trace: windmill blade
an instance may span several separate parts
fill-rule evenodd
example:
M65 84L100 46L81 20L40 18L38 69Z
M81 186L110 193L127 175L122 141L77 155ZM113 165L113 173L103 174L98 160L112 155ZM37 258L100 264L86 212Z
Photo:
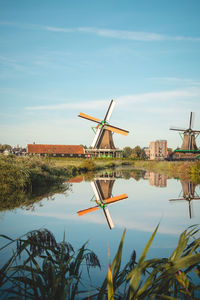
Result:
M97 185L97 181L92 181L91 184L95 197L98 202L102 202L102 204L104 199L103 198L102 191L100 189L98 183Z
M96 118L93 117L88 115L81 112L78 116L82 118L87 119L91 121L93 121L99 123L100 121L100 119Z
M175 127L170 127L170 130L179 131L183 131L183 132L188 130L186 129Z
M93 207L79 211L76 213L80 216L81 216L88 213L98 210L99 208L100 207L97 206Z
M188 191L190 196L192 192L192 185L191 187L192 184L189 180L188 183Z
M178 200L183 201L187 200L184 198L183 198L178 198L174 199L170 199L168 200L173 202L174 201L180 201Z
M109 122L109 120L113 111L114 107L116 103L114 100L111 100L109 107L105 116L104 121Z
M96 132L95 136L91 145L92 148L95 148L95 146L100 138L103 132L103 128L102 127L98 127Z
M106 206L103 210L108 224L109 228L112 229L114 228L114 224L110 215L109 211L107 207Z
M110 125L106 125L108 126L105 126L105 129L113 132L121 134L126 136L127 134L128 136L129 131Z
M190 130L193 126L194 118L194 112L191 112L190 115L189 128Z
M127 194L123 194L121 195L105 199L104 202L105 200L106 204L110 204L118 201L123 200L128 198Z
M192 211L191 202L189 202L189 214L190 220L192 217Z

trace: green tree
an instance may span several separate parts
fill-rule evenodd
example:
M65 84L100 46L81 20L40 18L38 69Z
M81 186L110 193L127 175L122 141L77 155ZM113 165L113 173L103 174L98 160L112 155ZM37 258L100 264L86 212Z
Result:
M144 153L140 146L137 146L133 148L132 151L131 157L136 159L140 159L144 158Z
M10 150L13 148L11 146L7 144L2 144L4 145L0 145L0 150L4 151L6 150Z
M123 154L125 158L127 158L131 156L132 152L132 148L127 146L128 147L123 148Z

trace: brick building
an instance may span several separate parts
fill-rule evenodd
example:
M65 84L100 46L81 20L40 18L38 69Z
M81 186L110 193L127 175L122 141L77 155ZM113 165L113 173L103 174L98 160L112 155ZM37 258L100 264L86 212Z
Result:
M48 156L46 155L55 156L59 156L80 157L84 157L86 156L84 147L80 145L55 145L37 144L28 144L27 147L27 153L30 154L35 154L43 156Z
M150 142L150 160L165 160L163 159L167 158L168 153L167 150L167 140L158 140Z

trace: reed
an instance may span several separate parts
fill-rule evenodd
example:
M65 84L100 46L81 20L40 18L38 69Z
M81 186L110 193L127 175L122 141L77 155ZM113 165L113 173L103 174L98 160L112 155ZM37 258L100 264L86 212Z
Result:
M13 252L7 262L1 267L0 274L0 289L3 299L91 299L104 300L102 299L133 300L162 299L199 299L200 291L200 250L199 226L191 226L180 235L177 246L168 257L147 259L148 252L155 237L159 226L157 226L137 261L135 250L126 264L122 268L122 260L125 235L124 231L115 256L112 262L109 261L108 271L101 286L97 286L93 288L89 271L91 267L96 267L100 268L100 263L95 253L87 248L87 242L77 251L65 239L65 234L62 242L58 243L52 234L46 229L33 231L13 241L10 237L0 235L0 237L9 241L0 251L4 251L12 246ZM86 271L88 275L87 280L85 277Z
M73 171L70 169L59 168L55 168L52 164L47 162L46 160L35 157L24 157L8 156L0 155L0 209L3 209L17 206L24 201L25 198L29 198L29 195L39 195L48 193L56 189L63 190L62 184L66 179L68 177L72 176Z

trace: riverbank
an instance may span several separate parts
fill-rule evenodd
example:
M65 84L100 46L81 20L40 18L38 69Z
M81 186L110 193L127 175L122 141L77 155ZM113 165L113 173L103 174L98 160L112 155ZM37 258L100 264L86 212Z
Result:
M179 162L157 161L148 161L125 159L93 159L71 158L57 158L21 157L0 155L0 210L9 209L24 205L29 205L32 200L32 202L43 197L51 195L56 192L63 192L69 189L69 184L66 182L73 177L81 174L85 174L84 177L89 179L93 177L92 172L110 169L114 169L125 166L131 168L155 172L167 175L168 177L172 177L190 180L196 183L200 183L200 162Z
M116 161L104 160L98 161L90 159L75 159L57 158L25 157L8 156L0 155L0 210L11 209L23 205L29 205L34 201L41 198L41 196L48 196L56 192L65 192L69 187L68 180L73 177L83 173L88 175L92 172L109 168L114 168L124 163L117 160Z
M62 159L55 158L50 160L58 167L69 167L74 168L72 167L79 168L86 166L90 164L91 166L90 170L95 170L109 168L116 168L122 166L130 166L135 168L133 169L140 169L148 171L156 172L167 175L170 177L181 178L191 180L197 183L200 183L200 161L195 162L183 161L154 161L144 160L122 159L92 159L88 160L80 159L68 159L70 158Z
M176 161L135 161L134 163L134 167L140 169L156 172L167 175L170 177L179 178L190 180L196 183L200 183L200 162Z

